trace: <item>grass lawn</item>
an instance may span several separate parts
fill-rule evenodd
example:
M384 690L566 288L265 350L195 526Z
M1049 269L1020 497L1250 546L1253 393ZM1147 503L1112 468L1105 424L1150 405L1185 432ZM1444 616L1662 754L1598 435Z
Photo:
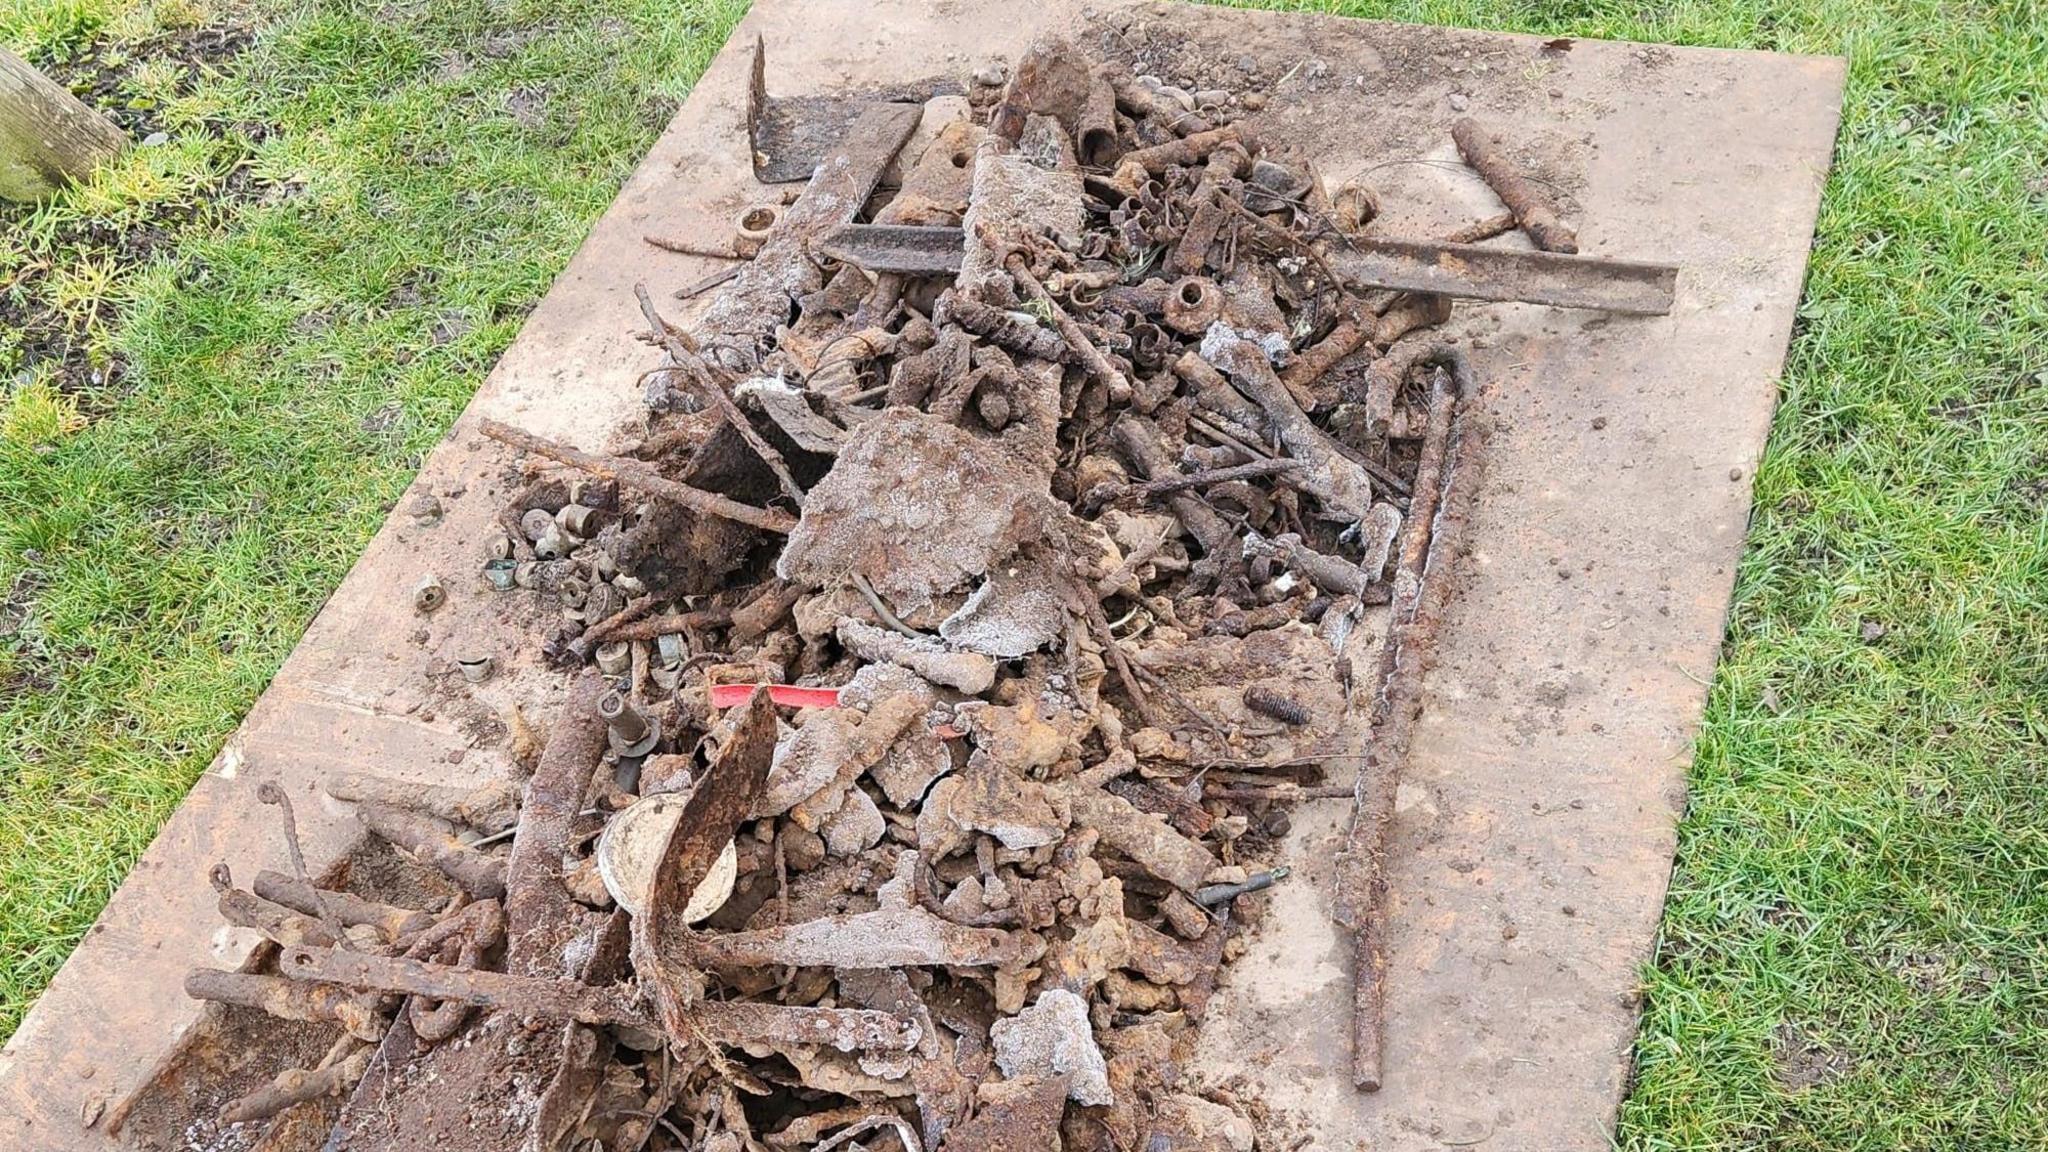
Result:
M744 9L739 0L303 0L0 0L0 40L113 109L144 145L88 186L34 212L0 210L0 1035L5 1037L262 687L383 516ZM2048 1124L2048 282L2048 13L2031 1L1472 2L1316 4L1347 13L1567 35L1846 54L1853 61L1845 120L1693 783L1620 1139L1630 1149L2038 1148Z

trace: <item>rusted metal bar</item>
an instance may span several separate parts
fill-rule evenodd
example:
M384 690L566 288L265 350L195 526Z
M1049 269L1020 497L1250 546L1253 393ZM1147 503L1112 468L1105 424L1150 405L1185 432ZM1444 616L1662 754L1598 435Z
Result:
M1110 504L1125 501L1148 501L1192 489L1220 483L1281 475L1297 471L1304 466L1299 460L1274 459L1174 475L1144 482L1099 487L1086 495L1082 511L1090 513Z
M545 966L534 975L559 969L561 946L578 933L582 917L564 882L563 860L570 847L572 830L593 770L604 753L606 725L597 712L597 702L607 689L603 677L594 670L584 670L571 685L534 773L528 782L506 871L505 909L508 935L521 955L538 956Z
M374 1046L359 1042L350 1042L335 1058L316 1069L289 1068L260 1088L223 1106L218 1114L218 1122L225 1127L268 1119L296 1105L345 1093L363 1076L375 1051Z
M870 272L920 276L952 275L959 271L964 252L964 230L957 226L930 226L883 224L846 224L825 235L814 248L819 255L855 265Z
M1518 223L1538 247L1547 251L1570 254L1578 252L1575 232L1560 220L1548 195L1541 190L1507 158L1501 140L1471 117L1463 117L1453 123L1451 133L1461 154L1509 208Z
M729 934L704 934L693 939L686 953L691 962L702 967L825 966L866 969L908 966L995 967L1013 966L1030 959L1022 939L1000 930L964 927L945 920L920 907L912 906L813 920L781 927Z
M1288 366L1279 373L1279 378L1302 407L1312 410L1328 406L1335 401L1334 391L1327 395L1319 394L1314 386L1339 361L1364 346L1372 339L1375 328L1373 317L1368 313L1364 315L1346 315L1318 342L1302 350Z
M1157 425L1146 418L1127 413L1112 426L1111 437L1140 475L1149 479L1169 477L1177 473ZM1184 491L1169 496L1168 501L1182 525L1200 543L1205 556L1219 565L1234 559L1236 534L1229 524L1213 509L1194 495Z
M362 773L342 773L324 782L324 791L334 799L352 802L368 801L427 813L441 819L458 822L490 834L512 827L518 820L519 786L509 781L494 781L470 788L436 785Z
M482 900L504 895L506 862L503 857L488 855L460 842L453 825L437 818L375 802L361 802L356 807L357 818L374 833L452 879L469 894Z
M314 915L303 914L259 897L248 891L233 886L225 864L217 864L210 872L210 879L218 894L217 910L227 923L261 932L266 938L281 944L306 943L332 945L341 942L338 925L332 927Z
M257 1009L279 1019L337 1025L353 1035L373 1041L383 1035L384 1023L374 1003L355 993L335 986L303 984L283 977L195 967L188 972L182 984L187 995L195 999Z
M344 926L367 925L375 928L388 940L395 940L404 935L429 928L436 921L432 913L386 905L344 892L321 890L318 898ZM253 878L252 891L261 898L309 915L317 914L315 900L302 884L290 877L272 870L262 870Z
M1461 360L1438 368L1431 392L1429 427L1417 469L1414 495L1396 569L1390 626L1376 673L1378 692L1367 756L1357 775L1352 822L1338 860L1336 898L1339 920L1354 933L1353 1079L1360 1091L1377 1091L1383 1082L1381 1048L1384 1013L1386 856L1397 788L1421 705L1421 687L1433 640L1450 592L1449 574L1461 546L1477 466L1475 437L1463 436L1458 413L1462 393L1470 386Z
M398 957L381 957L302 945L282 950L278 968L292 980L450 1001L551 1019L571 1019L590 1024L612 1024L646 1028L654 1023L638 1008L631 990L625 986L594 987L577 982L523 976L458 967Z
M1335 273L1354 286L1434 293L1456 298L1522 302L1646 315L1667 314L1672 306L1678 269L1672 265L1439 242L1354 238L1349 245L1332 251L1327 258Z
M1214 150L1225 145L1236 145L1247 150L1256 150L1256 144L1249 140L1241 126L1233 124L1191 134L1166 143L1125 153L1123 162L1138 165L1150 174L1159 175L1174 167L1191 167L1205 162Z
M529 433L491 418L482 419L478 428L484 435L514 447L577 468L588 473L667 500L697 512L732 520L767 531L786 535L796 527L797 518L781 511L742 504L727 497L673 481L643 462L585 452Z
M661 1026L641 1011L628 985L591 986L575 981L553 980L311 947L292 947L280 952L280 969L296 980L459 1002L523 1016L652 1030ZM685 1023L689 1037L718 1043L829 1044L844 1050L863 1049L909 1051L920 1039L915 1022L883 1012L698 1000L687 1008Z
M1164 125L1178 135L1187 136L1210 131L1215 127L1210 121L1139 85L1128 73L1111 73L1111 81L1118 105L1134 116L1150 118Z
M1463 244L1475 243L1502 235L1515 229L1516 221L1513 212L1506 212L1478 220L1454 230L1443 237L1444 243Z

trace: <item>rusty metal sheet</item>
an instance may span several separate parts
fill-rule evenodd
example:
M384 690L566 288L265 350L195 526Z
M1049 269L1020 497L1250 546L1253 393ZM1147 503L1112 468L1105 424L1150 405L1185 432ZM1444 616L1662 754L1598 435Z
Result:
M1521 302L1640 315L1664 315L1672 309L1678 269L1672 265L1483 246L1419 241L1358 239L1350 249L1333 250L1328 259L1337 274L1359 287L1421 292L1466 299Z
M815 248L819 254L856 265L871 272L926 276L958 273L964 252L964 230L958 227L875 224L851 224L840 227L823 238Z
M958 83L940 79L832 92L828 94L771 97L766 89L765 42L758 36L755 41L747 107L747 120L754 177L763 183L787 183L808 180L865 111L878 103L919 104L936 96L961 92Z

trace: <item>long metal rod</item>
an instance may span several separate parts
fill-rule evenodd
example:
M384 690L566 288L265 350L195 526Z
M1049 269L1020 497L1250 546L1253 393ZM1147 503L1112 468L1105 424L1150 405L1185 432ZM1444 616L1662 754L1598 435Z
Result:
M1431 293L1458 298L1529 303L1647 315L1668 313L1673 305L1678 268L1674 265L1446 242L1356 238L1329 253L1326 261L1335 274L1358 288ZM838 227L818 246L819 253L877 272L930 275L956 271L965 236L960 228L851 224Z
M1336 898L1339 914L1354 936L1353 1081L1361 1091L1377 1091L1383 1082L1381 1045L1384 1010L1386 857L1397 789L1421 707L1422 680L1450 590L1452 566L1460 549L1477 466L1477 446L1459 413L1461 395L1469 387L1463 363L1453 360L1449 372L1435 366L1428 429L1416 475L1414 495L1395 570L1391 617L1374 680L1378 690L1368 751L1355 785L1353 818L1339 859ZM1456 372L1458 384L1447 385L1441 378Z
M796 518L778 510L755 507L669 479L644 462L586 452L532 434L488 417L480 421L479 430L492 439L582 470L601 478L614 479L623 485L709 515L725 518L769 531L786 534L796 527Z

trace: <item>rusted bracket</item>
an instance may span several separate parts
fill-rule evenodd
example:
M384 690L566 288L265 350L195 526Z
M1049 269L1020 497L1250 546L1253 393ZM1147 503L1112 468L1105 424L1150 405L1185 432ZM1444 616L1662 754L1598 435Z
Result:
M953 275L959 271L964 253L964 230L956 226L921 226L886 224L845 224L820 239L815 250L821 255L855 265L870 272L920 276Z
M962 92L957 82L937 78L877 89L812 96L770 97L765 84L765 39L757 35L748 94L747 121L752 166L755 178L762 183L786 183L806 180L862 114L877 103L921 104L935 96Z
M1355 287L1420 292L1487 301L1512 301L1644 315L1668 314L1672 306L1678 269L1673 265L1437 242L1358 238L1327 256L1334 272Z

